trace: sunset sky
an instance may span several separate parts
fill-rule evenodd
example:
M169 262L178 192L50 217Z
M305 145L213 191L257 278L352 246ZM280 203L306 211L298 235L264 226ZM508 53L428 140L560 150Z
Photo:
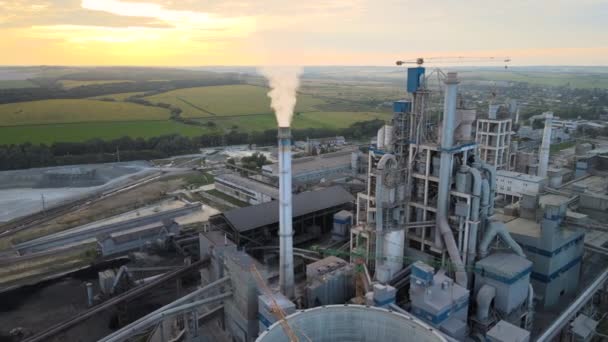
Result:
M608 65L608 0L298 0L0 0L0 65L141 65L176 66L286 64L317 65L388 65L401 58L463 55L472 57L495 56L510 56L514 65Z

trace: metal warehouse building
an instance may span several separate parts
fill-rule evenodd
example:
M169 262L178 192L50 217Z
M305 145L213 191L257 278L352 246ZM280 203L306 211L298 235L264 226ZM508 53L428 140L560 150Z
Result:
M338 185L320 190L305 192L293 196L293 211L294 245L319 237L324 232L329 232L333 224L333 215L342 210L351 208L355 197ZM279 219L279 201L272 201L262 204L236 209L211 217L210 221L212 225L225 231L237 245L265 245L277 238Z

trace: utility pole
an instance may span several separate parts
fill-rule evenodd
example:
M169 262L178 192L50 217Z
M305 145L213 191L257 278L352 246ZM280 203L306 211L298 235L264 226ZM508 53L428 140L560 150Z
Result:
M117 145L116 152L117 162L120 162L120 153L119 148Z
M46 216L46 207L45 198L43 193L41 193L41 200L42 210L45 216Z

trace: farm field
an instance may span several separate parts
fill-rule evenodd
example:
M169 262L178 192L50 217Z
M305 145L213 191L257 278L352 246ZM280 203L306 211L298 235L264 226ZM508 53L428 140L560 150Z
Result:
M477 70L475 71L461 71L460 76L464 79L468 79L492 81L503 81L524 82L536 85L557 86L567 86L571 88L608 88L608 74L604 73L590 74L557 73L553 73L526 71L514 71L510 70L500 71L483 71Z
M363 112L307 112L294 115L292 126L294 129L317 128L328 128L335 129L348 127L356 122L367 121L377 119L386 120L390 119L391 115L387 113ZM224 130L235 129L242 132L246 132L263 131L269 129L273 129L277 126L274 114L262 114L258 115L238 116L230 117L202 118L197 121L204 123L213 122L220 128Z
M258 114L267 114L271 113L270 104L270 100L267 96L268 89L263 87L248 85L228 85L226 86L198 87L181 89L147 97L145 99L154 103L168 103L180 108L183 110L182 117L190 118L243 115ZM320 105L325 102L321 99L306 95L300 95L298 99L295 112L314 111L316 105Z
M188 136L197 136L234 130L241 132L254 132L276 128L276 122L267 96L268 88L250 85L231 85L180 89L144 98L153 103L170 103L182 109L182 117L193 118L204 125L190 125L170 120L169 110L163 108L136 104L125 101L128 97L144 93L136 92L111 94L84 99L48 100L15 103L0 105L0 144L40 143L51 144L55 142L79 142L97 138L107 140L128 136L135 138L149 138L162 135L177 134ZM323 99L321 93L300 95L294 117L293 125L294 129L315 128L325 128L336 129L348 127L355 122L390 118L390 114L368 109L368 112L335 109L333 96L356 98L365 89L357 89L348 94L342 93L349 88L344 87L331 93L327 84L328 95ZM114 101L100 101L111 97ZM385 90L379 85L378 92ZM358 106L353 106L354 110L359 110Z
M171 134L180 134L186 136L197 136L205 134L210 131L205 127L187 125L168 120L162 120L158 121L134 121L112 122L94 122L39 125L24 125L18 126L0 127L0 145L7 144L17 144L29 142L34 144L41 143L50 144L54 142L75 142L86 141L95 138L110 140L120 138L124 136L148 138Z
M4 104L0 105L0 126L5 126L85 122L114 121L157 120L169 119L169 114L168 110L156 107L146 106L123 102L112 102L83 99L70 100L46 100Z

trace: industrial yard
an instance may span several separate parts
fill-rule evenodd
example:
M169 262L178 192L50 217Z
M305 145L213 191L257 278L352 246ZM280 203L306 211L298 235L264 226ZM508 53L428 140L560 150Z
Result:
M305 341L359 340L364 341L589 341L600 336L608 307L608 227L605 223L608 206L608 139L577 136L568 149L551 149L564 123L548 111L539 116L545 127L534 129L519 121L521 108L516 101L490 103L484 111L471 108L460 96L460 87L468 81L454 72L444 73L439 81L430 79L423 61L414 61L419 65L405 69L407 96L392 103L392 116L373 135L352 140L341 135L302 139L280 118L276 145L247 144L202 148L193 153L143 161L62 166L1 172L0 279L0 339L10 341ZM443 107L440 119L429 112Z

